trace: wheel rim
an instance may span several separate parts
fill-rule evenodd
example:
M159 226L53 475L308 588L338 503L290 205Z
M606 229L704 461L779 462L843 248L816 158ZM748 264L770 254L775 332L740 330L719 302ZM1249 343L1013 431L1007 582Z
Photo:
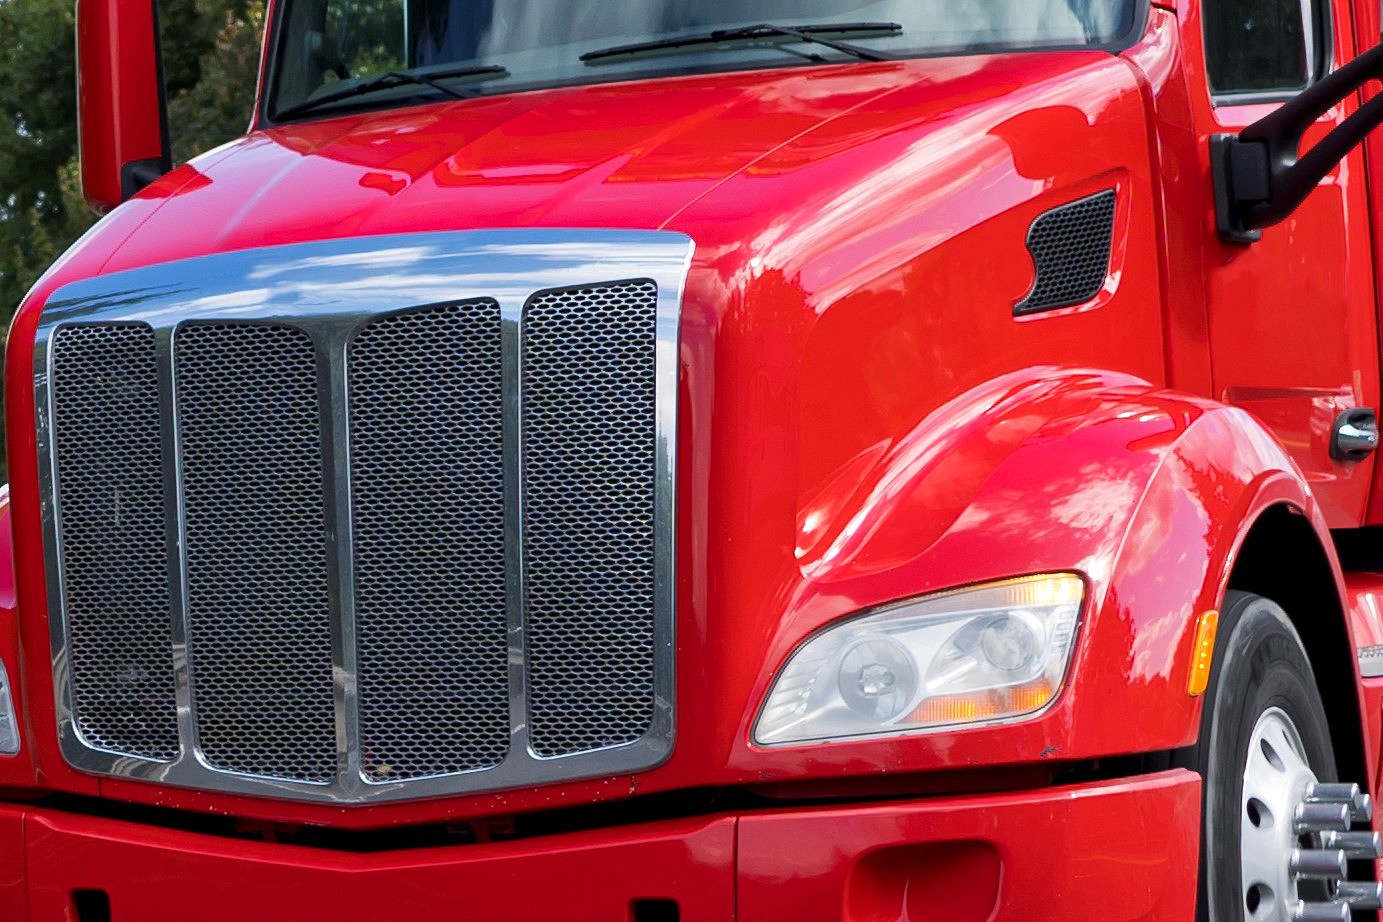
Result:
M1307 786L1317 779L1306 759L1304 746L1292 720L1280 708L1270 708L1260 716L1252 732L1244 767L1240 819L1241 841L1241 898L1246 917L1257 922L1288 922L1291 908L1297 904L1299 877L1290 870L1291 852L1302 844L1293 824L1294 809L1303 799Z

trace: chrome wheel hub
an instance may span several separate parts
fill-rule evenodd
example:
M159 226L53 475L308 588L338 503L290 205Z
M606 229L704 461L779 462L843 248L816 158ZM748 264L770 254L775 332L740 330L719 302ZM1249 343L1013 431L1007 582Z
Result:
M1262 713L1252 732L1244 772L1241 805L1241 883L1243 904L1247 920L1290 920L1290 908L1297 904L1299 876L1290 869L1291 854L1301 845L1292 820L1296 807L1303 801L1307 787L1318 780L1304 756L1304 748L1294 724L1281 709L1273 708Z
M1347 858L1377 858L1380 846L1378 833L1348 831L1356 819L1366 827L1372 811L1369 797L1352 784L1320 783L1307 759L1304 745L1291 717L1275 706L1262 713L1252 730L1243 772L1240 823L1240 897L1245 919L1254 922L1348 922L1352 909L1376 908L1383 893L1378 884L1345 882Z

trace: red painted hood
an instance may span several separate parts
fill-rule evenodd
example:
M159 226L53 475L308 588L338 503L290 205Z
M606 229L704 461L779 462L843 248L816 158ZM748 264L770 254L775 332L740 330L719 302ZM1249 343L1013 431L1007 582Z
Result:
M905 66L825 67L573 88L481 99L292 125L260 132L195 162L145 193L165 203L106 269L123 268L173 257L325 237L481 227L544 226L660 227L675 213L781 145L907 80Z
M754 197L736 202L753 207L761 227L780 218L807 197L831 196L833 187L858 181L855 171L898 156L898 146L937 132L947 137L911 163L916 170L952 172L958 159L974 155L975 127L947 131L958 119L982 109L999 116L1032 113L1034 88L1085 71L1092 79L1073 96L1108 97L1111 68L1129 76L1110 56L1096 53L1053 53L800 68L577 87L431 105L292 125L254 133L172 174L115 213L128 212L110 231L126 241L93 240L115 252L104 272L213 252L331 237L472 228L590 226L647 229L669 226L707 240L717 233L676 221L677 215L737 177L756 180ZM1084 114L1070 107L1042 124L1057 136L1087 125ZM845 168L813 172L807 189L797 178L823 159ZM1085 169L1082 154L1058 147L1071 172ZM1035 181L1057 168L1048 163L1035 163ZM922 177L915 173L893 184L900 189ZM860 153L851 165L841 157L853 149Z

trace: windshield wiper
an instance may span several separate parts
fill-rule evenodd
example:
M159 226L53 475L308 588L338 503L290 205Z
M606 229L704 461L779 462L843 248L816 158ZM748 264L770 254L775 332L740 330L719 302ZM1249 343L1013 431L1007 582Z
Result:
M585 63L647 52L691 46L777 37L786 37L831 48L864 60L877 61L893 60L891 56L854 45L822 37L823 34L844 34L877 33L881 35L896 35L902 32L901 24L893 22L858 22L785 26L766 23L632 44L613 46L584 53L579 58ZM814 60L824 60L818 55L811 55Z
M471 78L491 79L508 76L509 71L502 65L480 65L437 69L391 71L301 102L275 113L275 120L291 118L334 103L371 93L410 84L428 86L454 98L463 99L471 96L439 81L446 79Z

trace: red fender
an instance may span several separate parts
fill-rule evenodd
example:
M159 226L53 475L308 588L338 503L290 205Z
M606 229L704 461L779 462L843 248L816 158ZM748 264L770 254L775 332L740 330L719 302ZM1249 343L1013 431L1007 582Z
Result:
M1328 534L1306 484L1277 440L1244 411L1158 388L1126 375L1096 370L1041 368L1000 377L944 405L883 457L862 460L836 490L808 501L799 519L800 582L768 647L732 763L763 779L950 768L1093 758L1182 747L1196 738L1201 700L1186 691L1196 615L1219 604L1236 550L1263 509L1284 503L1308 516L1333 563ZM1063 693L1045 714L1010 724L814 746L757 747L750 742L753 720L773 676L803 639L833 621L900 599L1022 574L1079 571L1089 583L1077 648Z

